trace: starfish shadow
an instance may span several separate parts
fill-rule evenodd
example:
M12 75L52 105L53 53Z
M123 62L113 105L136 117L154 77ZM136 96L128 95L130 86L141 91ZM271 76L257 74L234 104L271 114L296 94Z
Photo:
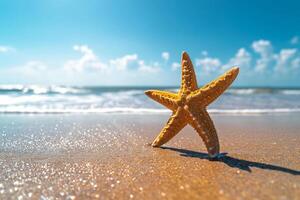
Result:
M227 155L227 153L223 153L219 154L220 155L215 158L211 158L207 153L203 153L184 149L169 147L160 147L160 148L174 151L179 152L181 156L188 157L192 157L197 158L204 159L216 162L221 162L233 168L238 168L238 169L246 171L251 172L251 167L253 167L261 169L277 171L286 173L294 175L300 175L300 171L291 169L284 167L279 166L265 163L256 162L240 159L232 157Z

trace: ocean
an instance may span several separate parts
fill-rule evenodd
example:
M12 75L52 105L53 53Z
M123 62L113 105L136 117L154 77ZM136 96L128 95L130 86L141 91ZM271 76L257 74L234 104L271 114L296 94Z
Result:
M178 87L72 87L52 85L53 86L25 85L0 85L0 113L4 114L9 113L135 113L139 114L154 113L166 113L171 112L149 98L144 94L144 90L153 89L166 90L174 92L178 92ZM242 88L230 88L207 108L210 113L223 114L256 114L281 113L300 112L300 88L257 88L246 87Z

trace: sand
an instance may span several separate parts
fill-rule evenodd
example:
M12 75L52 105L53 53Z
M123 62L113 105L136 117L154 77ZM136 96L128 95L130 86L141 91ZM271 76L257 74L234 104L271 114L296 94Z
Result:
M222 158L215 160L208 160L204 145L198 135L189 126L162 148L153 148L148 145L158 133L168 118L167 114L130 115L126 114L74 114L70 115L0 115L0 199L284 199L300 199L300 114L234 116L224 115L212 115L220 138L221 152L228 152Z

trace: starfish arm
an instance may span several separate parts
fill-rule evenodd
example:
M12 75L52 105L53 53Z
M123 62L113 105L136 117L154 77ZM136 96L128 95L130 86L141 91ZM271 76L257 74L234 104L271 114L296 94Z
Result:
M177 102L178 95L176 94L164 91L154 90L147 90L149 91L145 91L145 94L154 100L163 105L169 109L175 111L177 107L176 100Z
M186 123L184 119L185 117L182 109L178 108L176 112L174 112L163 129L162 129L160 133L153 142L152 145L154 147L159 147L167 142L177 134L181 129L185 127L187 123Z
M231 84L235 79L237 76L239 72L239 68L235 67L234 67L213 81L201 88L196 91L192 94L192 99L198 101L196 102L202 101L202 106L207 106L220 96Z
M219 141L216 130L214 126L213 122L208 113L205 109L199 110L193 109L189 109L190 117L189 123L197 132L204 142L206 146L208 152L211 157L215 157L219 152L220 147L219 146Z
M183 52L182 55L181 63L182 67L182 74L181 87L179 93L182 94L186 93L186 91L187 91L191 92L196 90L198 88L197 83L196 77L193 65L190 59L190 58L186 52Z

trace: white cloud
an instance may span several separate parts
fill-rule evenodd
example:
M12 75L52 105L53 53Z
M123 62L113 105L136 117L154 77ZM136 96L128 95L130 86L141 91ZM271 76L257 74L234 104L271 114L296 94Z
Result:
M79 59L68 60L64 65L64 69L71 71L81 72L92 69L102 71L114 71L112 70L121 71L126 71L130 69L143 72L152 72L152 73L160 71L159 63L155 62L151 65L146 64L144 60L139 59L137 54L129 54L118 58L112 59L107 62L101 62L95 54L92 49L91 49L86 45L75 45L73 48L74 50L79 52L83 54L82 55ZM165 57L167 57L166 54Z
M166 61L168 61L170 57L170 56L169 52L162 52L161 56L163 60L164 59Z
M181 68L180 62L170 62L170 53L166 51L161 53L161 58L158 57L159 62L154 60L150 62L142 59L136 54L129 54L104 61L100 60L94 51L86 45L74 45L73 50L79 53L79 57L65 61L63 66L53 68L38 60L32 60L20 66L11 67L2 70L2 74L9 74L9 76L16 74L17 80L27 78L27 80L37 82L61 81L61 83L104 83L102 84L120 83L129 81L136 82L135 77L142 83L154 79L148 78L148 73L156 73L160 72L164 73L162 66L170 63L172 68L168 69L174 71ZM195 65L206 73L221 73L235 65L248 70L249 77L256 74L251 72L259 71L266 73L273 73L278 75L287 74L281 72L300 73L300 54L297 48L284 48L275 51L270 41L266 40L253 41L251 49L242 48L238 49L234 55L228 60L223 61L216 57L207 56L207 51L202 51L200 57L195 60ZM99 81L99 73L106 73L117 74L112 78L104 78ZM67 73L70 71L80 72L80 80L74 80L74 73ZM0 52L6 52L10 50L5 49L0 46ZM90 73L90 70L97 70L96 73ZM68 71L63 71L67 69Z
M13 50L15 49L9 46L1 46L0 44L0 53L6 53L11 51L15 51Z
M295 69L299 69L300 67L300 57L298 57L294 59L291 63L292 68Z
M205 72L209 73L214 72L220 69L221 65L221 61L217 58L206 57L202 59L196 59L196 66L198 66L202 67Z
M294 36L290 41L290 43L294 45L299 43L299 37L298 36Z
M257 40L259 41L254 41L252 44L252 49L253 47L254 51L260 54L264 57L266 57L272 53L272 46L270 41L266 40Z
M296 48L290 49L281 49L278 53L274 53L272 45L270 41L266 40L257 40L252 43L252 48L255 53L259 54L258 58L254 60L252 54L244 48L240 48L237 52L227 63L223 65L220 59L211 57L205 57L200 59L196 59L196 66L203 67L204 71L208 73L227 70L233 66L237 66L249 70L253 69L255 71L260 72L264 72L267 70L270 72L286 72L291 70L300 69L300 56ZM254 61L254 68L251 67ZM176 65L173 67L176 68Z
M133 65L137 63L138 61L138 55L136 54L129 54L131 55L126 55L120 58L113 59L109 61L110 65L114 67L118 70L123 71L128 69L129 65Z
M72 71L76 71L79 72L84 70L85 69L90 69L103 70L107 68L107 65L99 61L99 60L95 54L94 53L92 49L91 49L86 45L76 45L72 48L76 51L80 52L82 55L79 59L69 60L65 63L64 68L64 69Z
M273 48L271 42L267 40L261 40L253 42L252 46L255 52L260 54L260 58L256 60L256 65L255 70L261 72L265 71L268 68L274 70L274 72L286 72L292 69L296 69L298 65L298 60L296 56L297 54L297 49L281 49L279 53L273 53ZM298 42L297 39L299 38L295 37L292 39L294 44Z
M44 63L40 61L34 60L27 62L23 67L24 69L34 71L43 71L47 69L47 65Z
M208 52L205 50L201 52L202 55L206 57L207 55L208 57Z
M223 70L226 70L232 67L233 66L237 66L243 68L249 68L251 63L251 58L252 60L250 53L244 48L240 48L233 58L230 59L229 62L222 67Z
M291 60L292 62L292 58L296 55L297 49L282 49L279 54L275 55L274 56L276 61L276 65L274 69L277 71L286 71L288 67L292 65Z
M174 72L175 71L181 67L180 63L176 62L173 62L171 66L171 68Z
M269 64L274 60L273 51L272 45L270 41L266 40L259 40L253 42L252 45L253 50L257 53L260 54L260 60L259 58L256 62L255 70L260 72L265 71Z
M7 52L8 50L8 48L4 46L0 46L0 52L3 53Z
M139 64L138 70L142 72L152 73L156 73L162 70L161 69L159 66L159 63L156 62L152 65L146 65L144 61L145 60L141 60L137 63Z
M46 73L49 69L45 63L37 60L31 60L22 65L9 68L8 71L10 71L12 73L19 74L27 76L30 75L28 76L36 75L41 76L45 75L45 71Z
M158 66L161 65L157 62L155 62L151 65L146 64L144 60L139 59L137 54L129 54L131 55L126 55L120 58L113 59L109 61L111 69L115 69L119 71L125 71L131 68L131 69L140 71L141 72L145 72L154 73L159 71L162 69Z

